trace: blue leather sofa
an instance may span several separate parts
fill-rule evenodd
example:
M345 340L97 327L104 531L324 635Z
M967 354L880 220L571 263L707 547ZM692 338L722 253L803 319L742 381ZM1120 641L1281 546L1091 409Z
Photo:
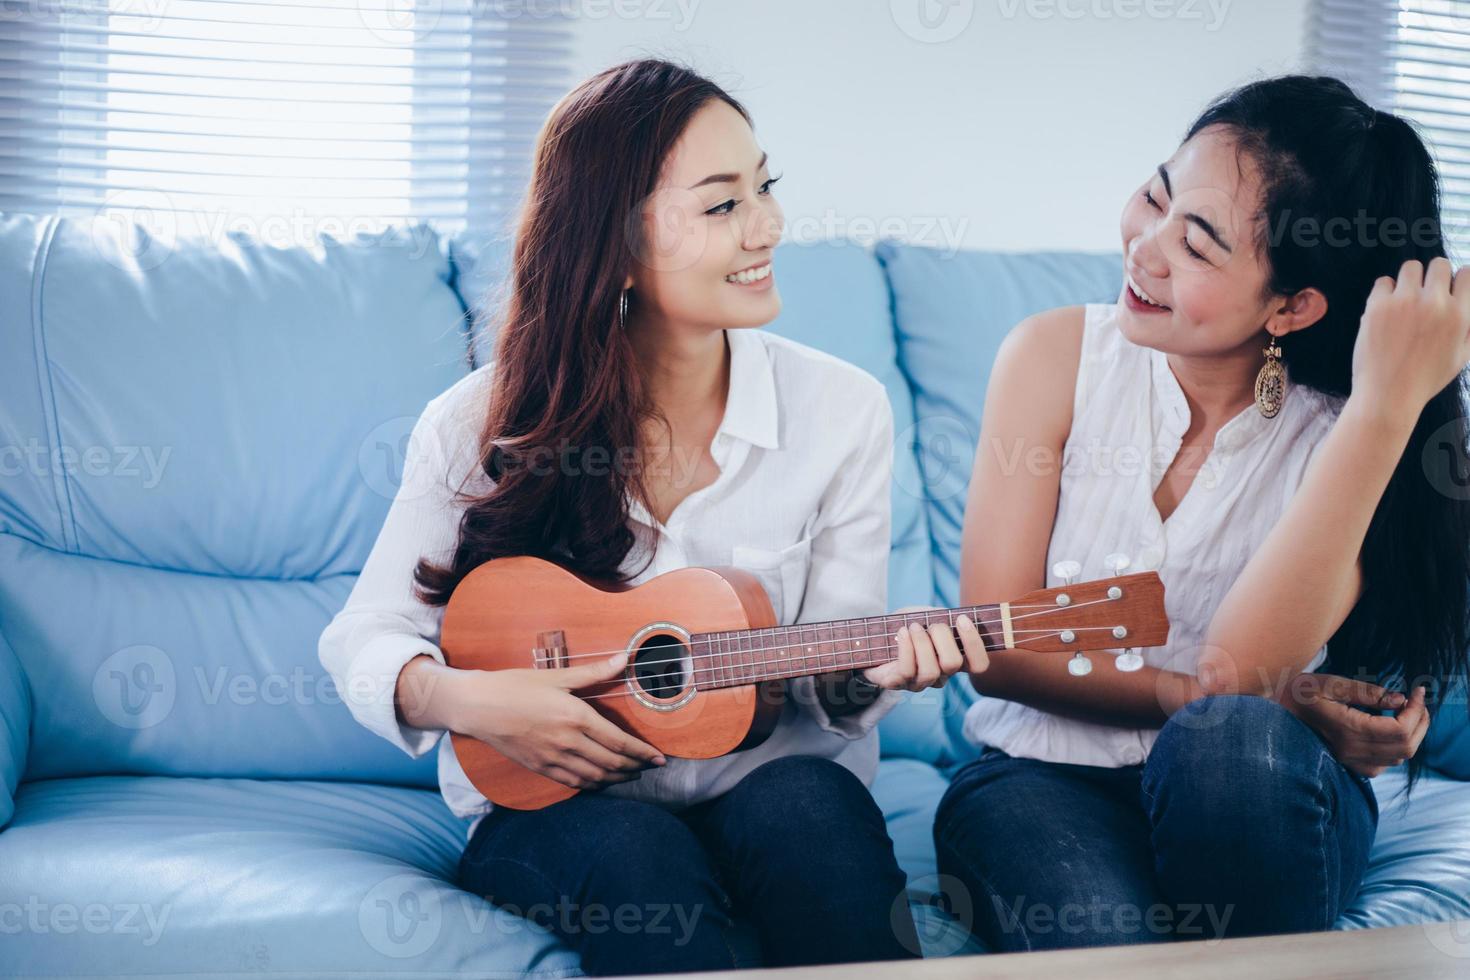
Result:
M465 829L437 796L432 754L414 761L354 724L316 658L316 637L347 595L394 493L407 434L424 405L472 366L471 317L497 277L497 249L415 228L296 249L240 237L170 243L115 223L0 214L0 920L0 972L9 975L381 974L431 977L576 976L577 959L551 936L453 886ZM787 310L771 328L854 361L887 383L898 422L891 605L955 602L961 504L989 365L1006 329L1034 309L1115 296L1119 273L1116 257L1054 254L1008 255L836 244L781 247L776 264ZM1408 810L1392 801L1404 782L1397 772L1377 781L1385 812L1368 880L1341 928L1470 917L1470 783L1470 735L1444 717L1430 749L1441 772L1420 785ZM873 789L889 817L930 956L978 951L936 893L930 822L948 771L971 755L958 730L973 689L959 684L906 701L881 726L885 759Z

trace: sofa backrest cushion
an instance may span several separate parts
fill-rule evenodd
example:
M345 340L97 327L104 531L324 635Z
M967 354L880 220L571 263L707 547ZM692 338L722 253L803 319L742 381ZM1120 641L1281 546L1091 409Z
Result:
M876 247L891 286L899 362L914 393L916 421L913 437L919 464L919 490L925 499L933 550L933 604L949 607L957 604L963 514L990 370L1001 341L1010 329L1026 317L1053 307L1115 300L1122 285L1121 261L1118 255L1052 252L1021 254L950 250L885 242ZM914 699L894 712L891 738L885 729L884 752L923 758L941 766L970 757L977 751L960 734L964 712L977 696L967 678L958 677L945 687L943 698ZM929 714L926 718L908 717L921 709Z
M432 760L411 760L355 724L317 660L316 637L342 603L373 542L395 490L404 441L424 405L466 372L463 307L448 283L448 262L438 236L425 227L285 248L240 235L160 241L135 224L10 214L0 217L0 433L20 453L0 483L0 631L24 668L34 700L26 779L115 772L245 776L384 778L433 785Z

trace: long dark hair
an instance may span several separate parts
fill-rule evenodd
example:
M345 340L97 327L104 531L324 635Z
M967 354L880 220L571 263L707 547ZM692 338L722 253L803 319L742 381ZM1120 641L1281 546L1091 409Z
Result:
M485 473L496 483L483 495L469 496L452 561L445 567L421 560L414 571L420 599L441 606L468 572L492 558L520 555L547 557L582 574L608 581L628 578L618 570L636 541L628 522L629 497L648 502L640 465L627 457L640 446L643 423L661 418L648 398L629 337L620 327L619 299L642 246L640 212L657 185L665 159L698 110L713 100L723 100L749 120L747 111L719 86L685 67L648 58L614 66L581 83L554 107L538 136L530 184L517 229L508 294L496 333L492 393L479 445ZM580 456L580 466L562 466L569 450Z
M1242 151L1260 168L1264 192L1259 227L1270 292L1287 296L1312 286L1326 295L1327 311L1321 322L1278 339L1290 381L1339 397L1350 393L1352 355L1366 301L1379 276L1396 277L1404 261L1424 261L1447 255L1441 222L1439 176L1430 153L1411 124L1396 115L1374 110L1337 78L1291 75L1250 83L1215 100L1190 128L1187 139L1212 126L1226 126ZM1436 710L1452 680L1466 676L1470 617L1470 504L1464 486L1467 438L1462 375L1428 401L1371 521L1362 550L1364 593L1329 644L1331 667L1336 673L1377 678L1397 686L1426 685L1431 710ZM1423 769L1422 752L1411 762L1411 776Z

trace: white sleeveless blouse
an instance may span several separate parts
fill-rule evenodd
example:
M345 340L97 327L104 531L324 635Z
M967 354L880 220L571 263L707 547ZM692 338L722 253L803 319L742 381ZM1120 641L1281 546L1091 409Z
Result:
M1250 405L1220 429L1210 452L1168 521L1161 521L1152 495L1179 450L1192 413L1163 352L1133 344L1120 333L1117 304L1087 306L1071 431L1065 444L1058 509L1047 557L1048 588L1064 584L1049 572L1054 562L1069 559L1082 563L1078 582L1111 576L1103 558L1118 551L1133 559L1128 572L1157 570L1166 587L1165 605L1171 626L1167 646L1141 650L1147 665L1193 673L1211 620L1222 599L1282 514L1345 401L1288 382L1282 409L1272 420ZM1157 735L1157 729L1130 729L1074 720L994 697L981 697L965 714L964 735L977 744L997 747L1013 756L1104 767L1142 764ZM1114 670L1111 653L1091 653L1096 671ZM1086 684L1088 679L1063 675L1056 682ZM1325 645L1307 668L1314 669L1326 658Z

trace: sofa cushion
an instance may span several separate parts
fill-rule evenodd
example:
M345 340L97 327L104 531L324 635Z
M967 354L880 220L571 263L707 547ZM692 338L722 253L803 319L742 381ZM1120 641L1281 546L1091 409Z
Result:
M1470 708L1467 704L1467 685L1462 681L1451 688L1436 712L1423 745L1428 765L1456 779L1470 780Z
M129 777L29 781L21 787L15 819L0 837L0 910L5 910L4 972L25 975L210 976L261 973L309 973L324 976L395 976L560 977L579 974L576 958L555 938L452 884L467 830L432 791L337 782Z
M86 220L0 215L0 436L24 453L0 485L0 630L28 678L33 704L27 778L126 772L387 779L433 784L433 759L413 761L361 729L339 703L316 655L317 636L343 602L372 545L397 485L406 437L425 404L465 373L464 318L440 240L424 226L284 249L239 235L163 242L104 218Z
M1400 925L1423 922L1470 919L1470 784L1431 772L1417 782L1411 794L1406 795L1407 777L1402 766L1372 780L1380 811L1380 820L1367 873L1358 895L1340 917L1337 928L1359 928Z
M276 247L231 234L217 241L180 239L168 250L135 247L121 226L101 218L90 221L11 215L0 222L0 282L7 312L0 328L0 432L35 454L17 478L0 484L0 528L63 552L210 575L294 579L358 571L394 491L393 452L426 402L466 373L461 311L438 240L423 228L339 242L325 237L313 247Z
M0 534L0 623L24 670L31 702L26 781L108 773L354 779L436 787L434 754L412 759L355 722L316 655L316 638L348 595L354 576L292 581L191 574L57 552L12 535ZM90 597L83 608L74 597Z
M90 974L215 976L254 973L484 977L559 977L581 975L576 956L552 935L454 885L468 821L454 818L433 791L342 782L146 777L91 777L27 782L19 791L15 819L0 837L0 928L8 933L5 967L18 975ZM981 949L937 898L929 826L945 781L932 767L909 760L884 761L874 785L909 880L909 898L926 957L976 952ZM748 924L740 924L733 941L741 965L758 966L758 946Z

